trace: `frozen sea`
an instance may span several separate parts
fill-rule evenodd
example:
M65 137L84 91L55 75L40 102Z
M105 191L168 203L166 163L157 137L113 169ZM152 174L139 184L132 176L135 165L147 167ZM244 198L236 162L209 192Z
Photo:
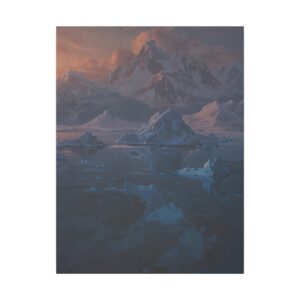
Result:
M221 138L218 147L191 147L129 146L114 145L114 141L123 133L119 131L115 132L102 131L93 133L109 146L95 151L75 151L68 149L57 149L57 273L243 273L243 267L244 221L243 178L243 137ZM207 191L200 180L178 175L177 171L186 168L200 168L208 160L217 159L214 171L211 193ZM82 132L74 130L58 130L57 140L77 138Z

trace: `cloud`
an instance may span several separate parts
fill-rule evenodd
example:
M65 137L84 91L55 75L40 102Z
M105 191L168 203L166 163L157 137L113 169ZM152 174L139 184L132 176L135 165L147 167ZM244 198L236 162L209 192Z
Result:
M89 57L79 64L74 68L72 68L76 71L84 73L89 79L96 80L100 80L104 78L109 70L109 69L108 65L106 61L98 61L90 57Z
M224 47L212 45L208 45L204 43L200 39L196 37L192 37L186 34L188 31L177 28L170 28L164 27L162 28L156 28L147 30L139 33L137 37L132 40L132 50L134 54L137 54L145 43L146 41L151 40L155 40L158 45L166 50L172 54L179 53L185 53L191 55L195 58L200 60L204 60L211 68L217 68L225 65L235 61L241 60L243 54L234 52L229 50Z
M132 40L132 50L134 54L137 54L147 40L155 40L159 46L160 46L171 52L174 52L179 50L182 51L186 47L185 43L186 39L183 38L182 34L171 28L164 27L160 28L156 28L141 32L136 38Z
M88 28L64 27L57 28L57 72L58 76L71 69L79 69L87 73L90 78L97 79L101 79L105 76L118 65L129 62L133 56L137 54L146 41L151 40L155 40L158 46L163 48L171 54L186 53L198 59L206 62L210 68L216 68L232 62L242 60L243 56L243 33L241 28L234 29L230 28L198 27L117 27L106 28L98 27Z
M123 49L115 49L112 53L109 59L105 59L97 60L91 57L87 58L83 62L76 66L75 70L81 72L85 73L88 78L94 80L99 80L103 79L117 66L121 64L125 64L129 62L133 55L129 50Z
M230 51L229 51L223 47L203 45L199 43L195 45L189 49L189 54L195 58L202 61L206 62L211 69L216 69L234 62L239 62L242 58L240 54L236 52Z
M118 65L121 64L128 63L133 57L133 53L126 49L115 49L112 53L110 59L110 68L113 69Z

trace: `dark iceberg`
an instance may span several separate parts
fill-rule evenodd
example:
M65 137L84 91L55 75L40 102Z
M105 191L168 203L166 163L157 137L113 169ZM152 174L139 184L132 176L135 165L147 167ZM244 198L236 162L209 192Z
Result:
M105 144L95 136L89 132L87 132L83 134L83 135L76 139L72 140L63 140L60 144L59 142L59 147L79 148L94 148L92 149L102 148L106 145Z

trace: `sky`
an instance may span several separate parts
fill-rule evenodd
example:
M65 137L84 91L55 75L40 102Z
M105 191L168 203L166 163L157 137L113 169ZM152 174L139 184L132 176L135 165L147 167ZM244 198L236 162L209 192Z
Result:
M118 63L127 60L136 55L145 42L152 39L156 41L158 45L173 54L183 52L187 53L206 62L210 68L214 69L233 62L242 61L243 57L243 27L57 27L57 75L58 77L70 70L74 70L86 72L93 79L101 79L117 66Z

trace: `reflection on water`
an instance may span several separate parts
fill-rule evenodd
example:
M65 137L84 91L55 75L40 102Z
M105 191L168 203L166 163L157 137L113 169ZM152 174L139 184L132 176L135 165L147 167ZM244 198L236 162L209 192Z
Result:
M167 273L171 272L200 273L243 273L243 160L235 157L226 159L226 148L217 151L194 148L139 146L111 146L94 152L62 150L58 150L57 157L57 271L63 273ZM206 160L216 156L220 157L214 176L214 194L207 194L199 181L177 176L175 172L184 167L201 167Z
M178 148L174 147L172 148L153 146L148 146L150 147L145 147L146 156L146 160L149 164L149 168L154 171L163 172L163 171L167 172L174 171L180 169L184 155L188 150L184 148Z

